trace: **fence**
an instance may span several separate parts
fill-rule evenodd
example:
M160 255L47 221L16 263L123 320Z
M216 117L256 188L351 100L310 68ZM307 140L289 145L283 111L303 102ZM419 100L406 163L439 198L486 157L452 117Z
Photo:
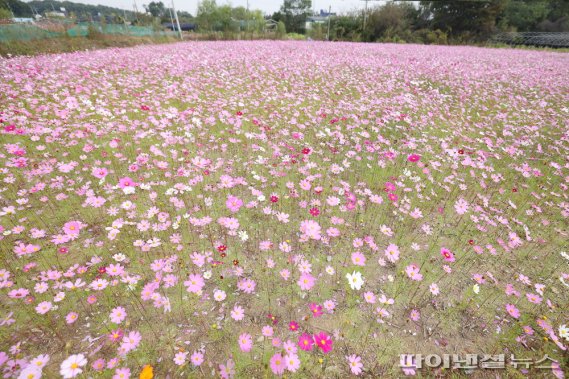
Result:
M512 45L523 45L544 47L565 48L569 48L569 32L504 32L496 35L492 38L492 41Z
M175 32L158 30L148 26L138 26L115 24L81 23L73 25L66 25L62 24L55 28L52 25L48 27L46 26L41 27L34 24L8 24L0 25L0 42L21 41L62 37L66 36L73 37L86 37L90 33L95 31L102 34L113 35L125 35L141 37L150 36L158 36L175 35Z

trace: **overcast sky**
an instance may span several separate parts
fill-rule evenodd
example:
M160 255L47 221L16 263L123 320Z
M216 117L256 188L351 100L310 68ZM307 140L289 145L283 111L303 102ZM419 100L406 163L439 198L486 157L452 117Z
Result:
M342 13L356 9L363 9L365 4L363 0L312 0L313 9L317 11L321 9L327 9L330 5L332 8L332 12ZM143 9L142 5L150 2L153 0L70 0L70 1L87 4L112 6L123 9L133 9L133 2L136 1L139 11ZM249 0L249 5L250 9L260 9L265 13L271 14L279 9L283 1L281 0ZM174 0L175 9L187 11L195 15L197 7L198 0ZM247 0L233 0L229 1L223 0L217 0L217 5L222 5L228 3L235 7L247 5ZM161 0L169 7L172 0ZM369 6L379 3L377 1L370 0Z

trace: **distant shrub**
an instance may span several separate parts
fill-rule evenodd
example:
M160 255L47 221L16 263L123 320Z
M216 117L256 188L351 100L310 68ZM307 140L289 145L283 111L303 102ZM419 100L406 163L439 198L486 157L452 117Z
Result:
M291 40L306 40L306 36L302 34L296 33L290 33L286 34L286 39Z
M417 42L421 42L427 44L435 44L444 45L448 44L448 37L447 33L442 31L439 29L434 30L426 29L420 29L416 31L415 30L414 34L418 40Z
M277 25L277 27L276 34L277 38L283 38L286 34L286 26L284 22L280 21L279 21Z
M101 29L98 25L94 24L89 24L88 27L88 31L87 38L92 39L101 39L104 35Z
M4 8L0 8L0 20L11 19L12 15L10 11L9 10Z

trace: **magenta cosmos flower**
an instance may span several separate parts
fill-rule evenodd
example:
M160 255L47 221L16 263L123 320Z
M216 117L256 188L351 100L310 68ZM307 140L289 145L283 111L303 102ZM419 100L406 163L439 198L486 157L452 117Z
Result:
M329 353L332 349L332 345L333 343L331 337L324 332L320 332L322 333L316 334L313 337L316 344L324 353Z
M314 317L319 317L323 314L322 310L322 306L319 305L315 303L312 303L308 305Z
M444 259L449 262L454 262L455 260L454 254L449 250L448 249L443 247L440 252Z
M302 350L306 351L310 351L313 349L314 341L314 340L311 335L307 334L308 333L304 333L299 337L298 344L299 348Z
M421 156L417 154L412 154L408 156L407 160L410 162L416 162L420 160L421 158Z

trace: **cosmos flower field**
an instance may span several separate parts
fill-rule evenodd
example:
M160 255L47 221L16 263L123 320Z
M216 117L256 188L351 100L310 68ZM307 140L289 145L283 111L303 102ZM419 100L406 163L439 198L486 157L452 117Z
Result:
M258 378L435 377L565 377L569 359L569 53L465 47L258 41L184 43L0 60L0 373L5 378ZM415 354L505 356L505 367L432 367L416 357L404 360L401 354ZM534 361L532 365L514 365L512 359Z

